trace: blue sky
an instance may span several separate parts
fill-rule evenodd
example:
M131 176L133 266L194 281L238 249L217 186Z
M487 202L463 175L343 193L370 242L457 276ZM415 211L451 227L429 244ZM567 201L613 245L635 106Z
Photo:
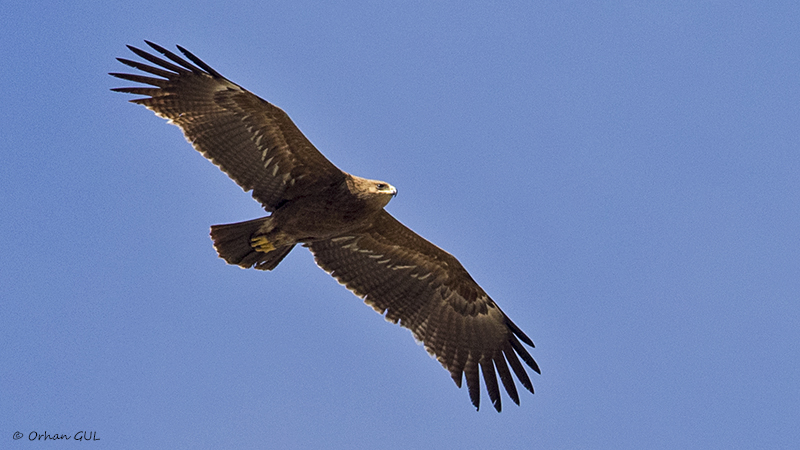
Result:
M73 435L80 430L97 431L96 448L786 448L800 442L800 366L796 344L800 337L800 6L795 2L561 2L557 3L385 2L64 2L10 1L0 5L1 120L0 209L0 448L34 448L53 444L27 442L31 431ZM286 110L313 143L342 170L392 183L400 193L386 208L407 226L455 255L502 308L537 344L532 354L543 370L532 378L537 394L522 393L520 408L505 397L501 415L485 403L480 412L404 329L388 323L316 266L307 250L297 249L272 273L240 269L218 259L208 236L208 226L260 217L259 205L186 143L178 130L109 88L127 84L106 74L124 69L114 57L131 57L124 44L142 45L145 38L171 48L180 43L232 80Z

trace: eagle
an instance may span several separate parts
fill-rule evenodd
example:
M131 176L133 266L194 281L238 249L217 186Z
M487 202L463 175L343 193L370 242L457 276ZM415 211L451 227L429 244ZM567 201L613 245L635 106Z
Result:
M177 46L183 57L146 40L146 44L162 56L128 45L129 50L150 64L118 57L119 62L145 73L109 73L115 77L145 86L113 88L118 92L141 96L129 101L142 105L181 129L188 142L263 206L269 216L243 222L212 226L210 234L216 253L230 265L272 271L298 243L310 250L319 266L391 322L409 329L417 341L448 371L459 389L465 378L470 399L476 409L480 409L480 371L494 409L502 411L497 374L510 398L519 406L519 396L511 371L530 393L535 391L521 360L537 374L541 370L522 343L534 347L530 338L498 307L455 257L415 233L383 209L398 192L390 183L358 177L340 170L312 145L284 111L234 83L184 48Z

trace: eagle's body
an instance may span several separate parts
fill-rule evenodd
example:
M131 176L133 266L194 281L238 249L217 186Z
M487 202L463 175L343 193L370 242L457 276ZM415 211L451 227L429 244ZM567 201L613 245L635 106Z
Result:
M339 170L310 143L283 111L231 82L189 52L179 47L191 63L159 46L147 43L170 61L133 47L128 48L154 66L122 58L122 63L158 77L116 73L111 75L151 86L113 89L146 97L133 100L180 127L189 142L261 203L270 216L239 223L211 226L211 236L218 254L228 263L272 271L297 243L310 248L318 265L388 319L409 329L451 374L458 387L465 376L471 400L478 407L481 370L491 399L498 412L501 406L496 373L514 402L520 403L509 365L525 388L533 392L532 384L517 355L537 373L540 369L518 339L533 347L533 343L495 304L453 256L425 240L396 220L383 209L397 192L389 183L357 177Z
M254 267L271 271L284 258L295 244L321 241L352 233L356 234L368 229L374 221L376 216L396 193L396 189L386 183L345 174L343 178L325 186L318 186L307 195L285 202L265 218L233 224L211 226L211 235L219 255L229 263L238 265L244 268Z

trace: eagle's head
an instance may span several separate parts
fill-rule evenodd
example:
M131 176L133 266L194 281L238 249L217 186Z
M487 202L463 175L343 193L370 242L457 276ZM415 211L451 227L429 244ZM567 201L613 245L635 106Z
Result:
M352 193L372 206L376 208L382 208L387 205L392 198L397 195L397 189L388 183L377 180L371 180L351 175L348 183L348 187Z

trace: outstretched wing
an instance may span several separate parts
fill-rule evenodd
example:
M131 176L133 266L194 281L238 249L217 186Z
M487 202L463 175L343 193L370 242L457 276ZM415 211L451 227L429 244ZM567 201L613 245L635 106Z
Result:
M109 75L150 86L117 88L111 90L146 96L130 101L142 105L181 128L187 140L204 156L215 164L246 191L252 190L253 197L261 203L267 211L274 211L286 200L302 195L314 184L330 184L344 177L343 173L322 155L299 130L284 111L228 80L198 58L178 45L178 48L191 62L155 44L146 41L148 45L166 57L168 61L132 46L127 46L132 52L151 63L151 65L122 58L117 59L126 65L157 77L113 72Z
M519 340L533 347L531 340L508 318L454 257L416 234L385 211L381 211L370 229L361 234L340 236L332 239L305 244L314 254L317 264L389 320L410 329L415 337L450 373L459 388L464 374L472 402L478 409L480 400L480 366L490 399L497 411L501 411L501 401L495 370L509 395L518 405L519 399L508 365L526 389L533 393L533 386L519 358L539 374L539 367Z

